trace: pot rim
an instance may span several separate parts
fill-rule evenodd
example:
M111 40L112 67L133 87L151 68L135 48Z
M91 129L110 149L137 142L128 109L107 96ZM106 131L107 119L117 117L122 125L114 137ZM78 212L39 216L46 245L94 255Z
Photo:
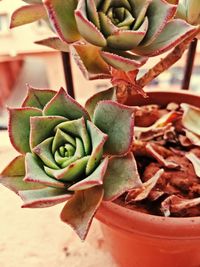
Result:
M166 217L148 214L133 210L127 208L113 202L103 201L98 211L97 210L96 218L105 224L116 229L131 233L136 233L147 236L157 238L184 240L195 239L200 239L200 216L196 217ZM200 94L196 92L187 91L178 89L173 91L169 90L161 90L151 89L145 91L151 96L160 95L161 93L173 97L180 95L185 96L189 96L193 97L193 101L197 97L197 101L191 105L196 105L200 107ZM178 102L184 102L175 98L171 98ZM162 98L163 102L167 102L166 98ZM146 101L139 96L133 96L140 98L145 102ZM127 104L131 104L131 99L129 99ZM189 102L187 98L185 102Z
M126 232L131 233L136 233L141 235L146 236L157 238L172 239L196 239L200 240L200 217L166 217L148 214L133 210L127 208L113 202L103 201L95 216L98 220L110 227Z

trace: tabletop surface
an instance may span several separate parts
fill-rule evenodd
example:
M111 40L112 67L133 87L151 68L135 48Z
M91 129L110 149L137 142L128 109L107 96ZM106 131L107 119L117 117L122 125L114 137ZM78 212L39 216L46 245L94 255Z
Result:
M60 221L59 214L62 208L63 204L58 205L50 208L42 209L21 209L22 200L12 192L0 185L0 216L1 220L0 225L0 267L47 267L103 267L117 267L106 249L104 240L101 233L99 224L95 219L92 225L91 230L85 242L81 242L69 226ZM11 147L8 136L7 131L0 131L0 171L8 164L10 160L16 156L17 152Z

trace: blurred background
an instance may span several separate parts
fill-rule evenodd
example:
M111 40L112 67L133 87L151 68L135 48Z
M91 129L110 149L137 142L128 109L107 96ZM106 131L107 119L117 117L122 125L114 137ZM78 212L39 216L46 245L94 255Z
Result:
M13 11L25 3L19 0L5 0L0 2L0 128L6 127L7 121L7 116L6 105L14 107L19 105L26 94L26 82L34 87L49 88L57 90L63 85L66 89L62 57L61 53L46 47L34 44L33 42L53 35L45 22L41 21L10 30L9 28L10 18ZM78 101L83 104L90 95L96 92L104 89L109 86L109 81L105 80L89 81L85 80L82 74L75 64L72 58L71 63L75 96ZM171 89L180 88L184 73L184 67L186 60L185 55L178 63L156 79L148 86L152 88L163 88L170 87ZM200 43L198 44L193 73L190 86L191 90L197 91L199 86L200 76ZM158 59L153 57L140 71L143 73L156 63Z

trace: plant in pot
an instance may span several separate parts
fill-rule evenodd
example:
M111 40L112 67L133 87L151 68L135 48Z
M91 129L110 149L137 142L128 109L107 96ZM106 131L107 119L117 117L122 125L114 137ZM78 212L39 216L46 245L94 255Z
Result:
M200 265L199 247L200 243L200 126L200 96L189 93L170 91L153 91L146 93L142 88L178 60L191 42L198 37L200 8L198 1L158 0L91 1L81 0L46 0L42 1L24 1L29 4L15 11L11 20L11 26L14 27L40 19L45 19L51 26L55 35L38 43L71 53L87 79L110 78L114 87L93 96L86 102L85 108L81 106L61 88L58 92L47 89L41 90L29 87L27 96L20 108L10 109L9 132L12 144L20 154L1 173L1 183L17 193L24 202L23 207L35 208L51 206L62 202L66 202L61 214L61 219L73 227L81 239L85 239L94 215L101 221L106 241L119 265L125 267L139 266L143 267L159 266L196 267ZM171 49L168 54L143 76L138 78L139 69L150 57L158 55Z

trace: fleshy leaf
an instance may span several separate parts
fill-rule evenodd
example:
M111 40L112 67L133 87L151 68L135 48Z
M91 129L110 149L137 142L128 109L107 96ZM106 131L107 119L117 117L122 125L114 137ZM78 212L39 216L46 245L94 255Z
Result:
M35 117L32 117L30 120L31 129L30 132L30 145L32 149L47 138L53 136L54 134L54 128L59 124L66 121L67 119L63 117L59 116L39 116Z
M56 91L51 90L47 89L42 89L34 88L29 85L27 85L28 93L22 105L22 107L33 107L41 109L43 109L46 104L55 96L56 92Z
M35 108L25 107L27 108L22 108L8 109L9 111L9 136L12 144L17 151L23 154L30 151L29 139L30 135L30 118L36 116L40 116L42 115L42 111L36 108Z
M72 197L72 195L64 189L52 188L48 188L50 187L36 190L19 191L19 195L22 199L24 201L24 205L23 203L22 208L44 208L59 204L66 201Z
M69 52L69 45L65 42L64 42L57 37L52 37L48 38L41 40L35 42L35 44L43 45L54 49L60 51L65 52Z
M103 59L110 65L117 69L125 71L131 71L137 69L147 62L147 58L143 57L140 57L130 53L121 51L109 50L106 51L102 51L100 52Z
M87 128L89 135L90 133L90 138L92 145L92 151L88 162L86 168L86 175L88 175L92 173L94 169L98 166L101 159L102 158L103 150L104 145L108 138L108 136L99 130L94 124L89 121L87 121Z
M22 190L26 190L42 188L43 187L41 184L29 183L23 181L23 179L25 175L25 157L24 155L20 155L13 159L9 164L2 172L0 175L0 183L8 188L18 194L18 191Z
M67 202L61 213L61 220L70 225L75 231L83 241L86 237L93 218L97 210L100 205L103 198L103 190L101 186L97 186L86 190L81 191L77 191L73 197Z
M59 36L64 42L71 43L79 40L80 38L79 32L78 32L74 15L74 11L76 8L78 1L79 0L43 0L43 2L48 12L49 16L50 19L53 25Z
M134 28L132 29L136 30L138 29L144 20L147 12L147 10L149 6L152 1L153 0L135 0L131 1L132 3L132 10L134 10L134 15L135 13L136 20L134 24Z
M77 64L85 77L85 78L90 80L97 79L109 78L110 77L108 64L104 61L100 55L99 50L99 48L94 46L90 44L82 43L81 44L77 43L72 45L71 44L70 51Z
M125 192L135 187L141 186L142 184L138 172L136 162L134 158L132 153L130 153L125 156L121 157L110 157L108 165L107 170L104 177L104 182L103 186L104 190L104 200L108 200L111 201L115 199L121 195Z
M43 5L41 4L33 4L31 5L23 6L14 11L12 15L11 20L10 28L12 28L20 26L26 24L31 23L40 19L46 18L47 17L47 13Z
M73 136L80 137L84 145L85 153L87 155L89 155L91 151L91 145L89 136L87 132L84 118L80 118L80 119L69 121L68 121L61 123L56 126L56 130L58 129L62 130L67 133L72 135Z
M119 155L126 154L130 149L132 142L133 137L134 119L133 117L134 109L133 107L126 106L109 100L105 100L98 103L95 110L93 119L94 123L100 130L108 135L108 140L105 144L104 148L106 153L113 155ZM123 137L126 136L126 138Z
M51 148L52 148L53 137L51 137L46 139L31 150L36 154L37 155L38 155L45 165L51 168L55 169L59 169L58 165L56 163L52 154Z
M164 172L164 171L165 170L161 169L157 171L154 176L144 183L139 187L132 190L127 194L126 199L126 203L130 203L132 202L139 201L143 200L147 198L151 191L155 186L158 180Z
M181 106L184 112L182 119L182 123L184 127L193 133L200 136L200 108L195 107L185 103L182 103Z
M34 155L30 153L27 153L26 155L25 162L26 170L26 174L24 180L26 182L32 182L37 183L48 186L58 188L63 188L66 186L61 182L48 176L43 169L43 168L39 159Z
M115 49L124 50L131 50L135 47L137 47L144 37L146 33L148 25L148 21L147 17L144 21L144 22L139 29L135 31L131 30L124 30L118 31L114 33L107 38L108 47Z
M87 177L79 182L76 183L69 188L67 189L69 190L76 191L80 190L84 190L98 185L102 185L103 183L104 176L108 165L108 158L105 158L95 170Z
M93 117L94 111L97 104L99 102L103 100L110 100L115 101L117 100L116 89L117 88L113 87L106 90L99 92L95 94L90 98L87 101L85 105L85 107L89 114L92 119Z
M89 159L89 156L85 156L84 158L78 159L66 167L62 169L58 170L53 169L46 167L44 167L46 173L52 177L56 177L54 178L65 182L70 182L78 179L83 174L84 174L87 163Z
M97 10L97 8L96 4L97 4L95 0L86 0L87 10L87 15L89 19L96 27L100 29L100 25L99 18Z
M175 5L171 5L169 4L165 1L157 0L155 0L151 2L148 8L148 19L149 24L147 33L145 36L145 37L142 42L142 45L146 46L151 44L157 37L162 31L165 27L168 21L174 16L176 11L176 7Z
M72 145L75 147L76 143L74 138L65 132L64 132L58 128L56 131L56 133L53 140L52 149L52 153L55 153L58 147L62 146L60 145L66 145L64 144L68 143Z
M187 159L189 159L189 160L193 165L195 172L198 178L199 177L200 179L200 160L194 153L191 152L187 153L186 154Z
M196 30L197 28L193 26L188 24L184 21L180 19L174 19L167 24L163 30L156 39L157 40L153 41L150 45L144 47L142 46L136 47L138 48L133 49L133 52L145 56L155 56L165 52L179 44L181 42Z
M88 114L86 110L77 102L71 97L69 96L63 88L61 88L58 92L44 108L43 113L46 116L54 116L56 115L66 117L67 119L74 120L83 117L86 119L90 119Z
M81 36L83 36L85 40L92 44L96 46L102 47L106 46L106 40L103 35L94 24L90 22L87 18L86 4L85 1L79 1L79 3L75 12L75 16L79 32L81 33Z

